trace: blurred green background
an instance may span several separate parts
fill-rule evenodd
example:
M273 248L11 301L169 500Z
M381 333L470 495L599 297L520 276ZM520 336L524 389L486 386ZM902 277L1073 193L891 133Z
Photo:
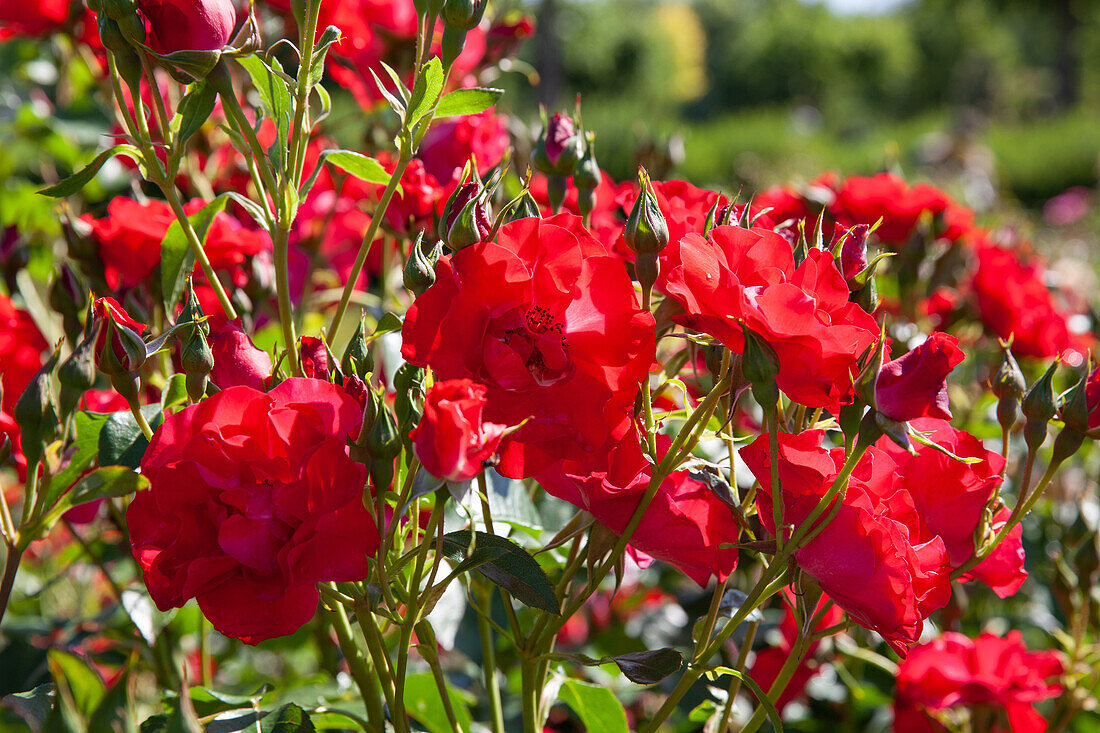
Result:
M1074 186L1096 187L1100 153L1100 0L833 0L824 4L795 0L531 0L524 5L536 18L538 30L522 57L538 72L538 85L509 72L493 82L508 87L507 106L526 117L537 100L551 109L572 107L574 93L582 94L584 126L598 131L599 162L617 179L630 178L639 162L662 174L749 192L768 185L808 179L829 168L845 174L866 174L890 168L939 183L979 212L1004 203L1036 210L1052 197Z

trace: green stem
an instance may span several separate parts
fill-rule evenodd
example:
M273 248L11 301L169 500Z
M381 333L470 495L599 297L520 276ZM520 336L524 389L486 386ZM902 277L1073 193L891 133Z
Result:
M173 211L182 229L186 239L210 286L214 290L220 305L228 320L235 320L238 316L222 284L218 278L205 252L203 245L183 208L181 201L173 183L166 182L162 185L161 189Z
M395 713L397 709L396 700L395 682L392 668L382 640L374 621L373 615L368 608L364 605L356 609L356 613L360 628L363 633L369 655L382 687L382 691L391 714L391 719L396 729L400 731L407 731L408 724L406 720L398 720Z
M10 542L6 542L5 566L3 578L0 582L0 621L2 621L8 604L23 551Z
M521 665L522 693L523 725L523 733L539 733L541 729L538 712L538 702L541 690L537 682L537 672L538 664L536 660L525 658Z
M478 626L481 644L483 676L487 694L494 733L505 733L500 687L497 681L497 670L495 644L488 620L491 603L491 590L484 593L478 592L476 596L482 605L482 613L477 614Z
M288 245L289 231L280 223L273 233L274 259L279 318L285 344L287 359L292 375L298 376L302 374L298 351L297 339L289 290Z
M37 461L27 467L27 478L24 485L24 497L20 522L20 529L26 526L33 514L33 510L38 500L39 462ZM19 537L19 545L25 546L27 543L24 537ZM15 541L14 532L12 541Z
M380 693L369 663L355 642L354 635L345 609L338 604L333 607L330 619L351 674L355 681L365 705L373 730L384 730L384 712Z
M238 100L227 70L225 70L225 77L218 80L218 90L229 121L233 126L246 140L252 152L252 157L264 185L258 187L265 212L270 215L267 199L263 194L265 188L274 201L278 188L265 151Z
M402 176L412 157L411 149L403 138L396 167L372 215L370 224L365 234L343 290L337 309L326 333L326 339L331 347L345 313L372 245L388 207Z
M779 478L779 443L778 439L779 427L779 418L778 405L773 405L765 409L768 423L772 496L774 533L777 550L781 550L784 543L784 531L783 527L784 503L781 493Z
M300 45L302 50L301 63L298 71L294 123L291 131L293 172L290 183L296 187L300 182L307 135L304 129L310 91L309 79L313 63L317 29L321 0L308 0L306 9L305 27L301 29Z
M656 429L652 405L652 395L650 387L650 378L648 368L641 385L641 391L646 443L650 455L657 461ZM651 309L651 300L652 294L650 288L642 288L642 309L648 313Z
M732 676L727 692L727 700L723 708L721 722L716 730L724 732L728 730L735 701L740 689L742 678L738 676ZM739 647L737 659L733 668L739 672L744 672L746 662L753 643L758 625L758 621L751 621L747 628L744 642Z

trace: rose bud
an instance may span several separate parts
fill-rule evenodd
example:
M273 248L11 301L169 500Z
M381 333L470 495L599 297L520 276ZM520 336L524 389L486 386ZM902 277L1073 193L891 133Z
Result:
M573 182L578 192L578 210L582 216L587 217L595 207L596 200L595 191L601 180L601 172L595 156L594 144L595 134L590 132L586 134L586 147L584 156L579 163L573 175Z
M210 380L221 389L240 385L247 386L262 390L272 373L272 362L268 353L256 347L241 327L239 321L234 320L210 331L209 343L214 361L214 366L210 374Z
M395 404L395 411L398 423L398 429L402 435L407 434L410 428L419 421L422 414L422 404L425 390L424 386L426 371L423 367L416 366L405 362L397 369L393 378L393 384L396 395Z
M181 364L185 377L185 383L190 400L197 403L205 396L209 375L214 365L214 358L205 333L199 328L194 328L190 337L181 349Z
M523 218L537 218L541 217L541 212L529 190L525 189L524 191L512 205L510 210L505 218L505 224Z
M369 475L376 492L385 492L391 487L394 475L394 460L401 451L402 445L394 415L382 404L378 410L375 420L366 438L366 449L370 456Z
M51 376L58 363L60 352L60 341L48 360L35 375L28 384L14 406L12 415L20 431L22 451L29 467L33 467L43 455L45 445L52 439L59 425L51 388Z
M491 232L492 226L486 191L481 182L475 179L463 184L452 195L446 205L440 225L440 236L450 249L457 251L467 246L486 240Z
M941 332L934 332L927 340L904 355L883 365L875 382L874 397L874 406L879 413L896 422L905 422L922 417L932 417L951 420L946 383L947 374L964 359L964 355L955 337Z
M1058 362L1054 362L1036 383L1032 385L1024 396L1021 407L1023 413L1025 417L1024 437L1030 453L1036 451L1046 439L1047 433L1047 426L1056 413L1052 381Z
M187 50L208 51L222 49L230 39L237 19L237 12L232 0L139 0L138 7L148 20L151 32L150 45L157 53L166 54Z
M96 378L95 345L96 339L94 334L90 334L81 340L71 354L61 365L58 371L60 386L59 400L60 414L63 419L73 412L86 391L94 386Z
M442 253L442 242L438 242L433 245L426 244L422 231L411 248L410 253L403 270L403 281L404 287L417 296L427 290L436 280L434 268Z
M346 347L340 364L342 372L346 375L355 375L364 380L367 374L373 371L374 365L366 339L366 328L365 319L361 318L358 328Z
M144 332L145 325L132 319L122 306L111 297L101 297L93 303L91 316L97 322L98 332L95 344L95 359L97 367L110 377L133 374L145 363L147 355L146 346L140 334Z
M1096 437L1100 427L1100 365L1089 373L1086 383L1086 398L1088 421L1088 428L1090 437Z
M991 382L991 390L998 399L997 412L998 421L1004 431L1009 431L1016 422L1019 416L1019 407L1020 401L1026 389L1026 381L1021 369L1012 354L1008 344L1002 343L1003 354L1001 363Z
M534 167L549 176L571 176L584 154L584 141L576 132L573 118L561 113L555 113L546 125L535 147L533 158Z
M435 383L428 391L424 404L424 415L417 427L410 433L416 455L425 469L435 476L454 482L470 480L479 474L497 450L506 426L482 421L482 414L486 401L486 387L467 379L454 379Z
M63 317L65 333L72 343L77 340L82 329L81 318L87 309L89 294L87 289L81 280L69 265L65 263L61 267L48 289L48 301L51 308Z
M639 168L639 192L624 229L624 239L635 255L635 271L644 293L648 293L656 281L658 273L658 255L669 242L669 233L667 223L658 203L648 175L644 168Z

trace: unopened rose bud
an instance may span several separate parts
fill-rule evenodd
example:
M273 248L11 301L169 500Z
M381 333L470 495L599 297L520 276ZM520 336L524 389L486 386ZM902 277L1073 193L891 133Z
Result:
M48 294L48 300L51 308L62 316L66 335L72 343L77 340L82 329L81 319L87 309L89 296L88 290L83 282L67 263L63 263L49 287Z
M586 144L584 156L578 164L573 176L573 181L578 193L578 210L581 215L587 217L595 207L596 200L595 191L601 180L601 172L595 154L594 133L588 132L585 137Z
M185 383L191 402L198 402L205 396L209 376L214 366L214 358L205 333L199 328L195 328L187 342L181 350L181 364L185 377Z
M425 390L426 369L407 363L403 363L397 370L393 379L394 389L396 393L395 409L400 435L407 435L410 429L420 420Z
M628 218L624 233L624 239L635 255L661 252L669 243L669 233L666 221L660 207L648 175L644 168L639 170L639 193Z
M1026 380L1019 366L1007 345L1002 345L1002 359L997 371L990 383L992 391L998 399L997 412L998 421L1004 431L1009 431L1018 419L1020 401L1026 389Z
M420 295L425 291L435 282L436 278L434 269L437 262L442 253L442 243L438 242L433 245L429 245L422 232L413 244L403 270L403 286L416 296Z
M166 54L185 50L202 51L219 50L225 46L230 39L237 20L237 10L232 0L139 0L138 6L149 22L151 36L149 44L157 53Z
M366 375L374 370L374 365L366 338L366 328L365 319L360 319L359 325L347 346L341 360L341 370L346 375L355 375L366 380Z
M458 187L446 204L440 226L441 238L449 248L456 251L476 243L484 241L488 238L492 228L491 213L489 209L487 192L480 181L472 180Z
M534 199L529 190L525 190L511 208L506 217L506 222L509 222L524 218L537 218L541 217L541 212L537 203Z
M303 374L307 377L328 381L329 362L327 349L324 340L316 337L302 336L299 340L299 353Z
M567 177L573 174L576 167L584 155L584 141L576 132L573 118L561 113L555 113L549 120L536 144L533 155L533 163L535 168L549 176L562 176Z
M479 24L488 4L488 0L446 0L442 10L442 18L445 25L456 30L463 31L471 30Z
M95 358L97 367L109 376L133 374L143 365L147 357L146 345L140 334L145 331L145 325L136 321L112 298L104 297L96 300L92 307L92 316L98 324L99 329L95 347Z
M71 354L59 367L58 374L60 385L59 402L60 416L63 420L74 411L83 395L94 386L96 378L95 347L96 336L94 332L81 340Z
M26 457L28 466L33 466L42 456L46 445L56 433L59 424L51 387L51 377L58 363L60 354L60 341L50 357L28 384L14 406L13 416L20 429L22 451Z
M394 415L383 404L378 411L374 422L366 438L366 448L370 456L369 474L376 492L386 492L392 483L394 474L394 460L401 451L402 443Z
M1036 451L1046 439L1048 423L1056 414L1052 381L1058 363L1054 363L1026 393L1022 402L1022 411L1025 417L1024 437L1030 452Z
M191 333L196 329L201 331L206 336L210 336L210 326L208 321L204 320L205 313L190 281L188 280L183 308L176 320L176 324L198 324L190 328L182 328L177 333L177 339L182 346L190 340Z

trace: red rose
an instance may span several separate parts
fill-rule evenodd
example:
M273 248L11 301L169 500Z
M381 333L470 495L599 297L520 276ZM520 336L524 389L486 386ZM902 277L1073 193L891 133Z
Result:
M367 471L347 455L347 435L360 427L363 408L340 387L316 379L287 379L269 394L247 387L232 387L167 418L155 434L140 466L151 487L135 496L126 514L134 557L141 565L150 594L160 610L181 606L193 596L217 630L250 644L294 632L314 615L318 600L317 582L362 580L368 573L368 557L377 551L379 540L373 520L362 503Z
M622 262L584 229L577 217L565 214L547 220L523 219L502 226L496 241L476 244L441 259L436 268L437 281L412 304L404 322L402 355L409 363L432 368L441 380L468 378L486 385L485 421L507 425L527 424L501 441L501 474L516 478L531 476L562 458L583 458L612 438L623 436L629 427L631 407L656 352L653 315L641 310Z
M909 239L922 214L929 213L934 215L943 213L951 202L950 198L940 190L927 184L918 184L911 187L900 177L891 173L881 173L871 177L854 176L847 178L837 192L830 210L839 222L849 226L859 224L873 225L882 218L882 222L875 233L881 241L896 244L903 244Z
M783 237L767 229L727 226L714 228L706 238L692 233L665 249L669 268L665 290L686 312L673 318L678 324L715 336L737 354L744 349L742 323L764 339L779 356L778 386L794 401L812 407L833 407L850 402L858 357L877 340L879 329L872 316L848 301L849 289L829 253L814 249L800 266L795 269L791 246Z
M1088 414L1088 425L1090 433L1100 428L1100 365L1089 373L1086 383L1086 402Z
M981 320L987 329L999 338L1006 339L1013 335L1013 352L1018 355L1045 358L1056 356L1067 348L1076 347L1083 351L1079 342L1070 334L1067 323L1068 314L1055 304L1053 296L1044 283L1045 268L1038 262L1024 263L1015 252L982 239L975 246L978 264L971 283Z
M99 256L103 261L107 283L113 289L134 287L146 281L160 261L161 243L176 218L167 202L152 200L142 203L117 196L108 206L108 216L97 220L86 214L80 219L90 226ZM271 248L270 238L265 233L248 229L224 212L215 217L207 233L204 248L215 270L234 273L235 285L242 286L247 282L239 268L249 257ZM186 214L194 214L207 203L197 199L184 206Z
M871 447L857 465L839 510L825 528L794 556L802 570L817 580L823 590L858 623L879 633L898 654L905 657L907 647L918 639L928 614L946 605L950 595L950 568L943 540L924 526L910 496L901 484L898 466L887 453ZM824 431L814 430L795 435L780 433L779 477L784 499L784 522L798 526L826 494L844 461L844 449L828 450L822 446ZM763 435L739 453L762 486L758 498L758 516L768 530L774 533L768 436Z
M0 41L12 36L38 36L54 32L61 28L69 18L70 4L69 0L30 0L28 1L7 1L0 5Z
M212 382L222 390L234 386L247 386L256 389L264 389L267 380L272 374L272 362L269 354L255 346L248 334L244 332L238 320L219 325L215 324L212 328L208 340L214 359L214 365L209 377Z
M719 545L736 541L740 531L731 510L705 482L683 469L673 473L663 482L631 538L629 547L635 559L644 565L651 559L659 560L679 569L702 586L707 584L712 575L723 581L737 566L738 550ZM596 519L616 533L622 533L638 506L652 476L652 465L642 454L637 432L633 428L625 437L593 452L591 457L582 461L563 461L535 477L547 492L591 513ZM662 455L672 441L661 435L658 447Z
M419 230L428 228L441 202L446 199L446 193L434 176L426 171L421 161L414 158L407 167L401 178L402 193L395 195L386 211L386 219L395 230L406 235ZM389 164L386 168L393 168L395 164Z
M329 364L328 351L324 341L320 338L302 335L299 339L299 354L303 375L307 377L327 380Z
M876 409L890 419L900 422L905 422L921 417L951 419L946 381L947 374L964 359L964 354L958 347L957 337L941 332L934 332L921 344L902 356L883 365L876 381L874 398Z
M434 383L425 396L423 418L410 434L417 457L428 472L435 476L456 482L469 480L478 475L496 451L506 426L483 421L482 413L486 403L486 388L468 379L455 379Z
M984 710L995 722L990 729L1011 731L1015 733L1040 733L1047 730L1047 723L1032 704L1061 694L1062 686L1058 680L1065 670L1059 654L1051 651L1029 652L1017 630L1002 638L986 632L973 640L957 632L945 632L937 639L913 648L909 656L899 665L894 702L895 718L894 730L898 733L934 733L947 730L932 717L955 708L968 708L975 712Z
M992 495L1002 483L1003 457L984 448L980 440L966 432L954 428L944 420L922 418L911 421L911 427L960 458L981 459L975 463L963 463L929 446L917 445L915 456L901 450L887 436L880 439L877 446L891 455L897 463L903 486L911 496L924 526L943 539L952 568L959 567L974 555L974 532ZM977 579L987 584L1002 598L1013 595L1027 578L1022 541L1022 525L1017 525L990 556L962 579ZM1009 509L998 501L991 528L994 533L1004 525L1010 513Z
M10 412L28 384L38 371L42 363L42 353L47 348L47 344L30 315L24 311L16 308L10 298L0 292L0 384L3 394L0 410Z
M150 28L150 45L155 51L164 54L187 50L219 50L229 41L236 24L237 12L232 0L139 0L138 7L148 20Z

